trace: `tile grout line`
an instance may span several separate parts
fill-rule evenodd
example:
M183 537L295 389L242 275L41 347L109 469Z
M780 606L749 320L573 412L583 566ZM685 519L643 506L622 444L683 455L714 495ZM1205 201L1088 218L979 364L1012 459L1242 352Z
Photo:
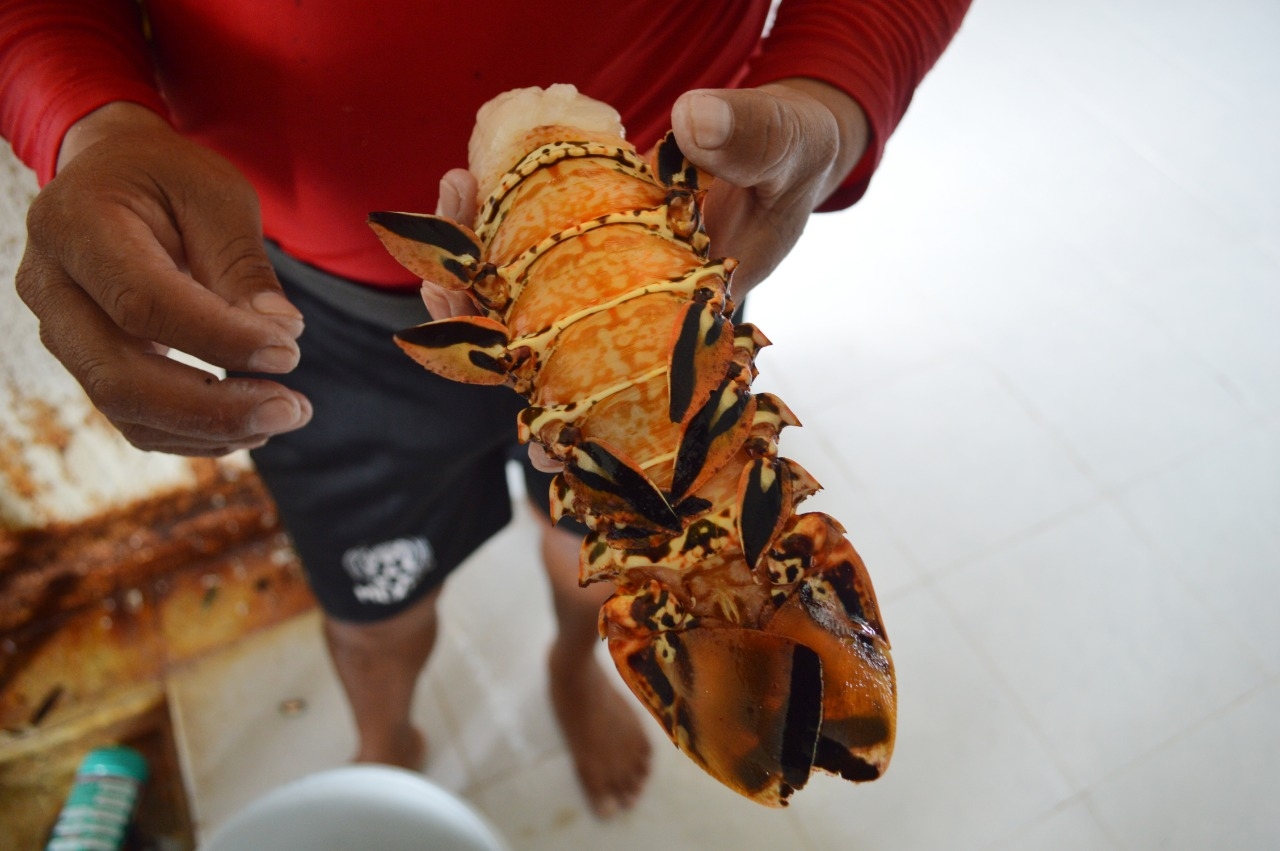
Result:
M1236 439L1266 422L1262 413L1243 405L1244 422L1210 437L1205 438L1197 444L1182 449L1156 464L1132 474L1129 478L1112 483L1105 480L1075 449L1070 442L1054 425L1044 418L1031 400L1025 397L999 366L983 353L977 352L974 356L989 369L1004 389L1036 424L1042 428L1067 455L1103 499L1113 499L1125 491L1184 466L1193 458ZM1218 375L1216 370L1206 369L1211 374Z
M1010 398L1068 459L1094 490L1092 497L1048 516L974 552L931 568L921 564L906 544L895 539L922 569L922 573L930 582L945 575L955 575L956 569L962 569L990 555L1022 541L1032 538L1057 525L1094 507L1106 497L1106 484L1094 472L1090 466L1042 415L1039 411L1013 384L999 367L980 351L975 349L966 353L976 364L989 372L999 386ZM869 500L874 504L874 498L868 493Z
M1157 539L1151 536L1120 498L1122 491L1112 496L1111 500L1124 522L1139 541L1158 557L1159 561L1168 567L1167 572L1173 576L1181 588L1200 605L1213 614L1221 630L1231 636L1245 652L1264 680L1277 675L1257 652L1250 641L1235 628L1235 622L1228 613L1217 610L1213 604L1206 600L1203 591L1192 579L1194 573L1177 553L1168 551Z
M962 637L966 645L1009 702L1018 716L1025 722L1059 774L1075 794L1084 791L1085 785L1074 774L1061 757L1041 726L1035 714L1025 705L986 652L970 633L965 621L953 608L946 595L933 588L936 601L949 619L956 634Z
M469 799L474 800L479 796L483 795L505 782L515 771L509 772L500 772L484 778L477 778L467 786L464 795ZM565 745L561 744L536 756L526 765L521 769L535 769L564 755L572 766L572 758Z
M1087 789L1080 793L1080 803L1088 811L1104 834L1120 851L1128 851L1131 847L1128 842L1124 841L1113 825L1098 811L1093 795L1093 790Z
M1280 687L1280 675L1272 675L1240 694L1218 709L1192 722L1159 742L1136 754L1130 759L1104 774L1088 788L1082 791L1090 799L1099 788L1118 777L1232 712L1272 688ZM1100 821L1104 824L1108 823L1099 816Z
M1115 139L1145 162L1177 188L1187 199L1192 201L1216 222L1233 233L1240 233L1238 226L1224 217L1219 206L1185 183L1158 153L1132 136L1095 108L1092 100L1073 86L1069 79L1057 73L1043 71L1046 63L1040 63L1034 67L1027 68L1027 72L1042 80L1046 85L1073 103ZM1169 65L1169 60L1162 52L1153 50L1153 54L1163 62Z
M1095 811L1089 799L1087 789L1073 793L1045 810L1031 822L1020 827L986 845L985 851L1009 847L1009 842L1021 838L1058 815L1065 812L1078 803L1092 816L1105 836L1113 845L1115 851L1128 851L1127 845L1114 835L1109 824L1103 821Z
M471 797L468 792L477 774L477 768L473 764L467 749L463 745L463 739L458 721L443 693L442 685L436 681L439 677L430 677L429 667L419 680L425 680L431 697L441 715L441 720L457 751L459 760L466 774L467 780L461 791L464 797ZM436 654L442 649L437 641ZM430 753L428 753L428 766L430 761Z
M1251 402L1243 388L1235 381L1229 373L1204 356L1191 340L1178 333L1149 309L1147 301L1134 297L1130 286L1131 276L1118 269L1103 256L1091 251L1088 246L1069 237L1064 237L1067 244L1087 258L1099 272L1109 277L1116 286L1116 297L1150 325L1151 329L1199 366L1239 405L1246 418L1260 422L1265 421L1266 409L1260 408ZM1249 241L1241 243L1247 247L1255 247L1264 258L1275 265L1280 263L1280 257L1273 256L1248 235L1237 234L1235 228L1230 228L1235 236Z
M1137 42L1167 64L1177 67L1215 89L1218 96L1235 100L1239 89L1220 79L1216 75L1204 72L1202 67L1197 64L1187 63L1174 46L1161 39L1150 39L1146 30L1132 25L1130 21L1117 14L1112 5L1108 3L1097 3L1094 8L1099 10L1116 24L1125 30L1129 38ZM1248 107L1247 102L1237 102L1241 107Z

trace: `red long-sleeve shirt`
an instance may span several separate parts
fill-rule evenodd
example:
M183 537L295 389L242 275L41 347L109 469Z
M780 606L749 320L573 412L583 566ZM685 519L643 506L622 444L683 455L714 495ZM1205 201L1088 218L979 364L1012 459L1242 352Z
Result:
M384 286L414 285L364 226L365 214L374 209L422 210L434 203L439 178L447 169L466 165L466 145L478 106L504 89L566 82L618 108L631 140L643 151L669 126L669 108L678 95L691 88L749 86L792 76L814 77L839 87L862 104L872 126L871 148L824 209L845 207L860 197L915 88L954 34L970 0L783 0L769 36L762 41L770 0L744 0L521 3L498 0L434 3L417 0L218 0L146 0L144 21L137 0L0 0L0 132L44 183L52 178L60 142L71 123L114 99L138 102L166 115L182 133L222 153L240 168L260 192L265 232L292 255L335 274Z

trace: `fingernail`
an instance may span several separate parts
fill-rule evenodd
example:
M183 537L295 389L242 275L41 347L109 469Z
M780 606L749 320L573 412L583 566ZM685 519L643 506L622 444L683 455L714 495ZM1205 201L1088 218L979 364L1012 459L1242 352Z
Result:
M275 397L257 405L250 418L250 430L256 434L281 432L300 425L304 421L301 407L296 400L288 397Z
M728 141L733 129L733 115L729 104L721 98L705 93L694 96L690 105L690 115L694 140L698 146L708 150L718 149Z
M297 319L284 316L269 317L274 323L288 334L294 340L298 339L302 334L305 329L305 323L301 318Z
M293 338L297 339L304 330L305 324L301 314L283 295L273 292L263 292L254 296L250 303L255 312L271 321L282 329Z
M299 360L299 353L297 349L280 346L269 346L258 350L250 358L248 366L251 371L274 373L282 373L291 371L297 364Z
M257 293L251 300L251 305L255 312L265 316L273 317L284 317L301 320L303 315L291 304L287 298L280 293L271 291Z

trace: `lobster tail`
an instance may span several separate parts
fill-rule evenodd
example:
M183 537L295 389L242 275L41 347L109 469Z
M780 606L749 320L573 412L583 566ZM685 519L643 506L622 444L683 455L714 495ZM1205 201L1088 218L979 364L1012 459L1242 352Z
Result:
M867 571L837 522L823 514L796 514L796 506L820 486L799 464L777 456L779 432L800 422L779 398L751 392L757 352L769 342L752 324L732 325L728 286L736 261L709 258L700 205L711 178L687 161L670 133L646 162L625 142L612 110L553 86L543 105L533 89L510 93L483 108L472 145L473 167L485 196L473 229L431 216L372 214L370 223L395 257L432 284L467 292L483 315L437 321L398 333L396 342L427 369L462 382L509 385L530 402L516 424L521 441L536 441L565 465L551 488L552 518L571 514L593 530L583 543L580 580L613 582L617 590L601 610L600 631L624 680L680 749L719 781L762 804L781 806L818 769L860 782L880 776L892 756L897 691L888 642ZM584 127L565 116L580 113L592 117ZM513 110L541 116L523 125Z

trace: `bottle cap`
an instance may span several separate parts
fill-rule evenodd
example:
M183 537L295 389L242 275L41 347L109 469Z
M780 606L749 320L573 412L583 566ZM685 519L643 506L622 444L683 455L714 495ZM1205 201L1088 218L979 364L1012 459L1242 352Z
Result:
M87 754L81 763L77 773L77 777L112 776L123 776L134 780L140 784L145 781L148 774L148 768L145 758L135 749L125 746L113 746L96 749Z

